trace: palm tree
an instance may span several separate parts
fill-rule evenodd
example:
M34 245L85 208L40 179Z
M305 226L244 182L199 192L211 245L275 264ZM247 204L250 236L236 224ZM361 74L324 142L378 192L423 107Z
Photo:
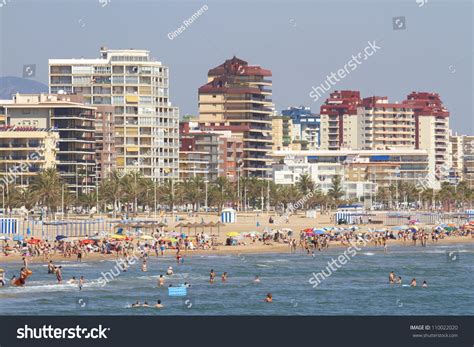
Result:
M341 182L341 178L338 176L334 176L332 179L330 189L329 187L328 193L327 195L333 200L333 204L337 207L339 204L340 200L344 195L344 194Z
M296 184L297 187L303 195L306 195L313 192L314 191L316 186L310 175L308 173L304 173L300 175L299 179Z
M60 176L58 172L53 168L48 168L38 173L33 180L31 186L31 190L36 198L36 201L43 206L47 207L49 211L57 210L61 203L62 181Z
M220 176L213 183L210 190L210 195L212 203L218 207L218 213L220 213L227 202L233 202L235 195L231 185L226 177Z
M186 203L192 204L194 212L195 211L199 210L200 205L204 198L205 190L205 183L201 176L196 176L192 178L187 180L182 183L183 190L183 194L185 202Z
M122 185L123 173L114 169L100 185L99 190L99 195L104 203L113 204L114 217L116 212L120 207L121 200L124 194Z

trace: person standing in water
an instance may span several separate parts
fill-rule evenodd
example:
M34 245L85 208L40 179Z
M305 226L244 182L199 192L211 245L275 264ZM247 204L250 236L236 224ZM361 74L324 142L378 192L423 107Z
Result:
M428 286L426 281L423 281L422 287L424 288L428 288L426 287Z
M82 290L84 283L84 276L81 276L80 278L78 288L79 286L79 290Z
M48 266L48 274L53 274L55 271L55 267L52 260L50 260Z
M264 301L267 303L272 303L272 294L270 293L268 293Z
M222 282L226 282L227 278L227 272L224 272L221 277L222 281Z
M165 283L165 279L164 279L163 275L160 275L158 281L158 287L163 287Z
M6 282L5 277L5 271L2 269L0 269L0 283L2 287L5 286Z
M214 281L216 275L213 269L211 269L210 274L210 282L211 284L215 282Z
M145 260L143 260L142 267L142 272L147 272L147 261Z
M410 286L412 287L416 287L417 285L416 279L414 277L411 281Z
M57 279L59 285L62 281L62 271L61 273L62 266L60 266L55 269L55 272Z
M395 275L393 271L391 273L390 271L389 278L389 283L392 284L393 284L395 279Z

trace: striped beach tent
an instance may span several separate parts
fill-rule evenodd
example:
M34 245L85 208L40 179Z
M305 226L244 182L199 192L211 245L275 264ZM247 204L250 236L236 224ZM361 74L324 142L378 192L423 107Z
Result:
M221 213L221 222L224 223L236 223L236 212L234 209L228 208L229 209L224 209Z
M0 233L5 234L16 234L17 232L17 226L18 222L16 218L1 218L0 221Z
M465 213L467 216L467 218L470 222L470 220L474 220L474 210L470 209L468 210L466 210Z
M347 222L346 223L350 224L354 223L354 218L356 217L353 212L343 211L340 211L336 212L336 222L337 224L339 220L343 220Z

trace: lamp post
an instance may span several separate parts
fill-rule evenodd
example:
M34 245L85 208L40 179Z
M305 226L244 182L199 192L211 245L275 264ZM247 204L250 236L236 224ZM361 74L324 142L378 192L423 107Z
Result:
M205 208L207 214L208 211L208 182L206 179L205 184Z

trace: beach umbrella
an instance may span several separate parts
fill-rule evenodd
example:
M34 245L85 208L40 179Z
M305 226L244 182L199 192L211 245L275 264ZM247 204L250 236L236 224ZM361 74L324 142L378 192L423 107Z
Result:
M312 228L309 228L305 229L302 231L308 234L313 234L313 230L315 229Z
M238 236L241 235L237 232L230 232L226 234L227 236L232 237Z
M126 239L126 236L122 235L114 234L116 235L113 235L109 238L116 240L122 240Z
M91 240L97 241L102 239L102 237L101 237L97 235L95 236L90 237L90 241Z
M5 235L1 235L0 237L0 241L1 240L7 241L5 240L10 240L10 238L9 237Z
M139 237L141 238L139 239L144 240L153 240L153 237L148 235L143 235Z
M314 231L313 229L313 233L317 235L320 235L325 234L325 230L321 229L315 229Z
M22 241L23 240L23 236L19 235L15 235L17 236L14 236L13 240L16 241Z
M33 239L33 238L29 240L28 239L27 243L32 244L36 244L40 243L40 240L38 239Z
M81 244L91 244L95 242L95 241L91 239L88 239L80 241Z
M182 235L178 232L172 232L168 234L171 236L176 237Z
M394 226L396 227L392 227L391 230L397 231L400 230L404 230L407 228L404 226Z
M63 235L58 235L57 237L56 235L56 240L59 241L67 237Z

